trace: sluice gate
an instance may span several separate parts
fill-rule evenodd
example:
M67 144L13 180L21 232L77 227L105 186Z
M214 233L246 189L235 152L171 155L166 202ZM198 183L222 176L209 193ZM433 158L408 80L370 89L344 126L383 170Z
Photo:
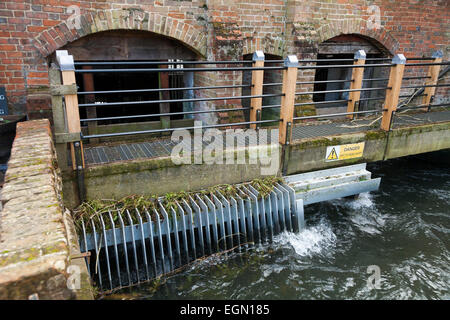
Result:
M146 281L172 271L199 258L223 251L240 251L256 243L271 241L274 235L284 231L298 232L303 224L303 206L296 203L294 189L283 183L277 183L271 192L263 196L249 184L236 185L234 195L225 195L218 191L207 195L199 193L175 202L169 209L163 205L164 197L159 198L157 207L143 210L127 210L123 212L109 211L81 221L80 247L85 253L90 252L90 256L86 258L91 276L101 290L110 290Z
M355 165L284 177L283 182L274 184L270 192L261 193L248 183L233 186L231 192L226 193L219 191L190 194L183 199L171 200L171 206L167 205L167 197L158 198L153 208L126 210L110 210L81 221L79 233L80 247L84 253L91 277L102 291L108 291L144 282L171 272L200 258L222 252L240 252L260 243L271 242L274 236L284 231L298 232L304 228L304 216L303 205L353 195L378 189L381 178L371 179L371 173L365 169L365 164Z

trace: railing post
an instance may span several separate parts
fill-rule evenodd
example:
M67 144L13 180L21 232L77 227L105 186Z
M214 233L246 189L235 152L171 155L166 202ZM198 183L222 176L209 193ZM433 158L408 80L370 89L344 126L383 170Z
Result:
M429 68L427 76L430 77L426 82L425 85L437 85L439 73L440 71L440 65L432 65ZM423 101L422 99L422 104L427 106L424 108L424 112L429 110L429 105L431 104L435 94L436 88L437 87L425 87ZM438 63L442 62L443 55L442 51L438 50L433 53L432 58L434 58L432 62L434 63Z
M76 94L65 94L65 108L67 127L68 133L77 133L81 135L80 115L79 114L78 99ZM57 60L61 70L62 80L63 85L71 85L76 84L74 63L73 56L67 54L67 51L63 50L57 52ZM74 145L73 141L70 144L71 154L73 169L78 171L80 164L84 169L85 165L82 145L82 141L80 141L81 155L81 162L77 167Z
M364 67L356 67L352 69L352 81L350 87L351 90L356 89L358 90L362 88L362 83L364 71ZM349 91L349 99L347 107L347 112L353 112L358 110L355 110L356 103L360 100L361 91ZM366 55L365 50L358 50L354 56L355 61L354 64L356 66L365 65ZM354 114L349 114L351 115L347 115L347 118L352 119L354 118Z
M281 119L279 127L279 143L285 145L287 141L291 141L292 129L287 132L288 124L289 122L291 127L292 126L295 98L296 85L298 68L299 64L297 57L295 55L291 55L286 58L283 65L287 68L283 70L282 93L284 94L281 99L280 119ZM287 136L289 133L289 137Z
M392 113L397 109L400 91L406 59L403 54L396 54L392 60L393 67L391 65L389 80L388 85L389 89L386 89L386 94L385 101L383 107L384 110L381 125L381 129L388 131L390 130Z
M251 95L253 96L258 95L262 95L263 91L263 86L264 70L252 70L252 82ZM251 98L250 121L260 121L259 117L261 114L262 98ZM256 51L253 55L253 62L252 67L257 68L264 67L264 61L265 57L263 51ZM256 124L251 124L250 128L254 129L259 126Z
M56 94L52 92L52 107L53 125L55 136L55 147L57 154L58 166L62 171L66 171L68 169L67 158L67 143L61 143L57 141L56 136L59 134L63 134L67 133L65 118L65 112L63 108L63 102L62 95ZM53 62L49 70L49 78L51 87L57 87L61 86L61 73L59 69Z

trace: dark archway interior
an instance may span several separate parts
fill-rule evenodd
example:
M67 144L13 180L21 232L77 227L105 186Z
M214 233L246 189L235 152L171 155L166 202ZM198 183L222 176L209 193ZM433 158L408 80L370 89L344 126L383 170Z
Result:
M379 45L376 45L364 38L354 35L341 35L321 43L318 50L317 59L337 60L335 61L323 61L316 64L319 65L351 65L352 61L337 61L340 59L353 59L355 52L362 49L366 52L367 58L366 64L374 64L383 63L383 61L370 61L371 58L384 58L388 57L387 51L380 49ZM352 72L352 68L326 68L322 69L317 69L315 73L315 81L339 80L351 80ZM386 86L388 81L365 81L369 79L387 78L388 68L374 67L365 67L364 74L363 88L369 88ZM358 110L368 110L379 104L379 100L369 100L384 97L384 91L362 91ZM324 101L343 100L348 99L349 92L331 92L329 93L315 93L313 96L313 101L318 102ZM314 91L344 90L350 88L350 82L339 82L335 83L314 83ZM341 102L336 104L317 105L317 110L326 109L330 112L337 111L333 109L347 106Z
M146 31L130 31L120 30L101 32L89 35L67 45L60 49L67 50L74 58L75 62L108 62L108 65L100 65L88 66L76 65L77 69L85 68L106 69L137 68L158 68L156 64L145 64L144 62L167 62L167 64L159 66L161 68L173 68L174 72L124 72L76 73L76 79L79 92L171 88L178 88L192 85L192 79L186 77L192 77L192 73L186 75L169 63L173 61L180 61L199 60L198 55L190 49L178 41ZM184 97L186 91L166 91L162 92L139 92L99 93L84 95L79 95L79 103L95 103L99 105L94 107L80 107L80 118L87 118L124 117L138 115L179 112L183 111L183 103L162 103L132 104L112 106L100 106L103 102L116 102L152 101L159 100L180 99ZM153 121L160 121L160 116L97 121L97 125ZM144 63L124 66L115 64L117 62L142 62ZM183 115L175 115L170 117L171 120L184 119Z

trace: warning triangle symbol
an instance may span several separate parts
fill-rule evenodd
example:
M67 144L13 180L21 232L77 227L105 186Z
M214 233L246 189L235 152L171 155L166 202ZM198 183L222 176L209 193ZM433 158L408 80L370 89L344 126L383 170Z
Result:
M338 156L334 147L329 154L327 158L327 160L337 160L338 158Z

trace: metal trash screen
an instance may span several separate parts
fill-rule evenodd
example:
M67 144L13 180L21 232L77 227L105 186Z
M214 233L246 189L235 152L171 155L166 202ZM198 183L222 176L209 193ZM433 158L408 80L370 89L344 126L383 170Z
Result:
M271 192L263 197L259 192L250 185L236 185L236 194L225 196L217 190L209 195L198 193L180 201L175 201L175 205L166 210L162 204L163 198L158 198L158 208L140 210L125 210L122 214L111 211L104 214L98 214L81 223L80 246L82 252L90 252L90 257L85 257L91 277L101 291L108 291L144 282L170 272L199 258L219 252L244 250L256 243L271 241L274 235L286 230L298 232L303 224L303 207L297 208L294 190L287 185L277 183Z

